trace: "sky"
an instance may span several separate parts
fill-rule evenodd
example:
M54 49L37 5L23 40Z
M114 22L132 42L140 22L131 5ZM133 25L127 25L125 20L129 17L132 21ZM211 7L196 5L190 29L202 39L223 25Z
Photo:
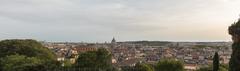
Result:
M230 41L232 36L229 36L227 30L229 25L238 20L240 12L240 0L0 0L0 40L9 39L34 39L42 41L49 41L56 42L54 41L83 42L109 42L114 36L117 41L151 40L154 41Z

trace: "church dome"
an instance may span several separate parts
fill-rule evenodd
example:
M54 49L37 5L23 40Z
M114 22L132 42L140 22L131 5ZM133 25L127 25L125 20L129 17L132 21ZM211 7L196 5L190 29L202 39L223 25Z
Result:
M114 37L111 42L112 43L116 43L116 41Z

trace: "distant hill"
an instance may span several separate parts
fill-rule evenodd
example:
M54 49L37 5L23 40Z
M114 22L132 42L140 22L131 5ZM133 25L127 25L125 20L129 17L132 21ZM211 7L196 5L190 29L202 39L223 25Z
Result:
M126 41L124 42L117 42L120 43L124 43L137 44L145 45L152 46L161 46L166 45L172 42L164 41Z

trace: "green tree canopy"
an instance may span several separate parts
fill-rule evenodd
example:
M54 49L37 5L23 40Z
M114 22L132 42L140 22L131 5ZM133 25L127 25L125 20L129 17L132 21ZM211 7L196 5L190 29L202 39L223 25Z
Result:
M167 59L161 60L157 63L156 70L159 71L184 71L184 67L182 62L181 61L177 61L172 59L167 60L165 60Z
M34 40L29 39L25 40L22 40L17 39L13 40L6 40L0 41L0 58L3 57L10 55L14 55L18 54L20 55L24 55L28 57L35 57L44 59L53 60L56 58L53 52L52 52L48 49L46 48L40 43Z
M76 62L75 66L79 68L91 68L104 69L102 70L106 69L110 69L112 68L111 65L111 55L107 50L103 48L100 48L96 51L90 51L83 53L79 54L79 56Z
M135 67L133 68L137 71L154 71L154 69L151 65L142 63L137 63Z
M41 60L34 57L27 57L23 55L9 55L11 56L6 56L6 57L1 59L1 65L3 66L2 69L4 71L38 71L38 69L35 69L39 66L40 66L42 62L41 61Z
M130 66L125 66L121 67L122 71L154 71L154 67L148 64L142 63L137 63L136 65L132 67Z
M28 67L38 69L33 71L45 71L50 68L53 68L57 63L55 55L52 51L47 48L46 48L38 42L34 40L29 39L25 40L15 39L13 40L6 40L0 41L0 60L1 58L0 65L0 71L1 71L2 68L2 71L8 70L6 71L23 71L21 70L28 71L24 69ZM39 66L37 67L30 67L32 66ZM14 69L16 70L11 70ZM33 70L28 70L31 71ZM42 65L39 65L40 64Z
M209 66L200 67L197 71L213 71L213 65L209 65ZM219 71L228 71L229 68L228 65L224 64L220 64L219 67Z

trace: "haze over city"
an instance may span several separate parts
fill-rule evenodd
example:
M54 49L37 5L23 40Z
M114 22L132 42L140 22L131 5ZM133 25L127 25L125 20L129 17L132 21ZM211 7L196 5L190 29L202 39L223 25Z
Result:
M40 40L53 41L73 41L96 42L103 42L111 40L114 36L118 41L137 40L155 40L162 41L160 40L169 41L230 41L231 37L227 33L228 26L230 25L239 18L238 14L240 9L239 7L240 1L238 0L170 0L125 0L16 0L12 1L6 0L0 0L0 39L5 39L28 38Z

